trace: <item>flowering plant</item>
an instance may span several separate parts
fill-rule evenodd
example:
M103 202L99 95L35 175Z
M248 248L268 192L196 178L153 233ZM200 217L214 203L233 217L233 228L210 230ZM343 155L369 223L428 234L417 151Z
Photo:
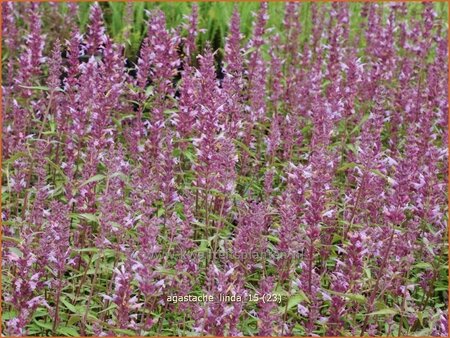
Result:
M251 18L245 5L222 6L225 25L205 25L206 10L212 15L215 4L185 4L184 24L173 28L174 7L128 3L79 4L2 2L2 334L7 335L99 336L112 335L262 335L337 336L368 335L448 335L447 181L448 177L448 30L441 7L429 2L423 4L397 3L258 4ZM144 17L146 29L138 29ZM282 12L282 20L271 19Z

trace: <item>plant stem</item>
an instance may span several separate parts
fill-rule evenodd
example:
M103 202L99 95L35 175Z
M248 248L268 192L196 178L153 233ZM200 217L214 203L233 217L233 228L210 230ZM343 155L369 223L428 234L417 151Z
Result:
M369 314L372 310L374 301L375 301L376 295L377 290L378 292L379 283L383 274L386 265L388 260L393 241L395 231L393 227L392 230L389 240L388 247L385 254L382 264L381 264L377 279L374 287L372 290L370 297L368 301L368 312L366 315L364 323L361 331L360 336L363 336L367 328L369 320Z
M58 285L55 296L55 311L53 324L52 329L52 335L56 335L56 331L58 327L59 317L59 311L60 299L62 282L61 279L62 275L61 271L62 270L58 271L58 275L57 279L58 281Z
M83 319L81 325L81 331L82 335L86 335L85 334L86 321L88 316L90 306L93 296L97 279L99 267L100 267L100 261L102 260L103 256L103 250L102 250L100 255L96 262L96 264L90 292L86 305L85 314L84 312Z

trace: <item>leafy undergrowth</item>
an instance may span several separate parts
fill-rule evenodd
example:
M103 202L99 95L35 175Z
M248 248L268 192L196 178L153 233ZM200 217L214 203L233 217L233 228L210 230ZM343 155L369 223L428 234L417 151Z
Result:
M224 49L214 50L214 42L200 48L198 23L201 19L196 6L178 29L168 29L163 11L140 12L148 19L146 34L134 58L126 59L123 45L107 35L101 6L92 4L85 34L80 34L76 2L65 7L63 28L44 20L44 10L58 10L59 4L2 3L3 18L2 253L2 330L5 335L309 335L447 335L448 318L447 197L448 158L447 25L428 1L411 17L408 3L361 5L360 12L350 11L347 3L271 5L285 11L282 24L271 30L267 4L261 4L248 37L241 34L239 10L233 12ZM124 39L137 14L125 6Z

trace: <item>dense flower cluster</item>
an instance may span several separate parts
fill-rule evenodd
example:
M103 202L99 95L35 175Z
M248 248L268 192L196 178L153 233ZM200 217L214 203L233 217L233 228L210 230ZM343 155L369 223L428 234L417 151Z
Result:
M2 73L2 258L2 333L6 335L365 335L448 335L447 223L448 131L448 27L430 2L415 6L416 16L410 13L410 3L364 3L351 12L348 3L274 4L286 12L279 29L270 28L270 5L263 2L254 14L253 31L248 37L241 34L241 19L237 6L232 14L223 48L215 50L210 43L200 47L199 8L193 3L191 14L178 29L168 29L163 10L147 11L147 31L135 59L125 57L125 46L107 34L106 14L98 3L92 4L85 31L78 27L76 2L65 8L68 19L60 32L47 30L44 18L60 15L60 4L2 2L2 42L4 59ZM214 296L214 302L169 302L167 296ZM132 26L133 6L126 5L127 19Z

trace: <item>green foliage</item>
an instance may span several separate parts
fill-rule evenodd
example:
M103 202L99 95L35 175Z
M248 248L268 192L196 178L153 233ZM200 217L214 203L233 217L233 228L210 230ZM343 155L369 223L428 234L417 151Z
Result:
M109 33L118 41L123 41L123 33L131 28L131 36L127 43L127 51L131 57L139 49L139 45L146 31L146 17L145 10L161 9L165 13L168 27L178 29L184 17L191 13L192 2L133 2L133 20L129 20L125 17L126 3L109 1L101 4L104 11ZM259 8L259 2L199 2L199 29L205 29L205 33L199 34L198 43L200 50L204 47L207 41L211 42L214 49L223 48L228 31L228 25L234 6L238 7L241 18L241 30L245 37L250 36L254 19L254 14ZM284 11L285 4L281 2L270 3L269 10L269 19L268 26L273 27L280 32L283 27ZM311 20L311 3L302 3L301 18L302 30L300 39L303 43L309 37L314 24ZM358 32L362 18L359 14L363 3L350 3L350 38L354 38ZM90 4L88 2L81 2L79 13L79 23L83 30L87 24ZM435 3L437 14L446 20L448 13L448 6L446 2ZM410 4L408 14L412 17L420 15L421 3ZM127 22L132 22L132 26L127 28Z

